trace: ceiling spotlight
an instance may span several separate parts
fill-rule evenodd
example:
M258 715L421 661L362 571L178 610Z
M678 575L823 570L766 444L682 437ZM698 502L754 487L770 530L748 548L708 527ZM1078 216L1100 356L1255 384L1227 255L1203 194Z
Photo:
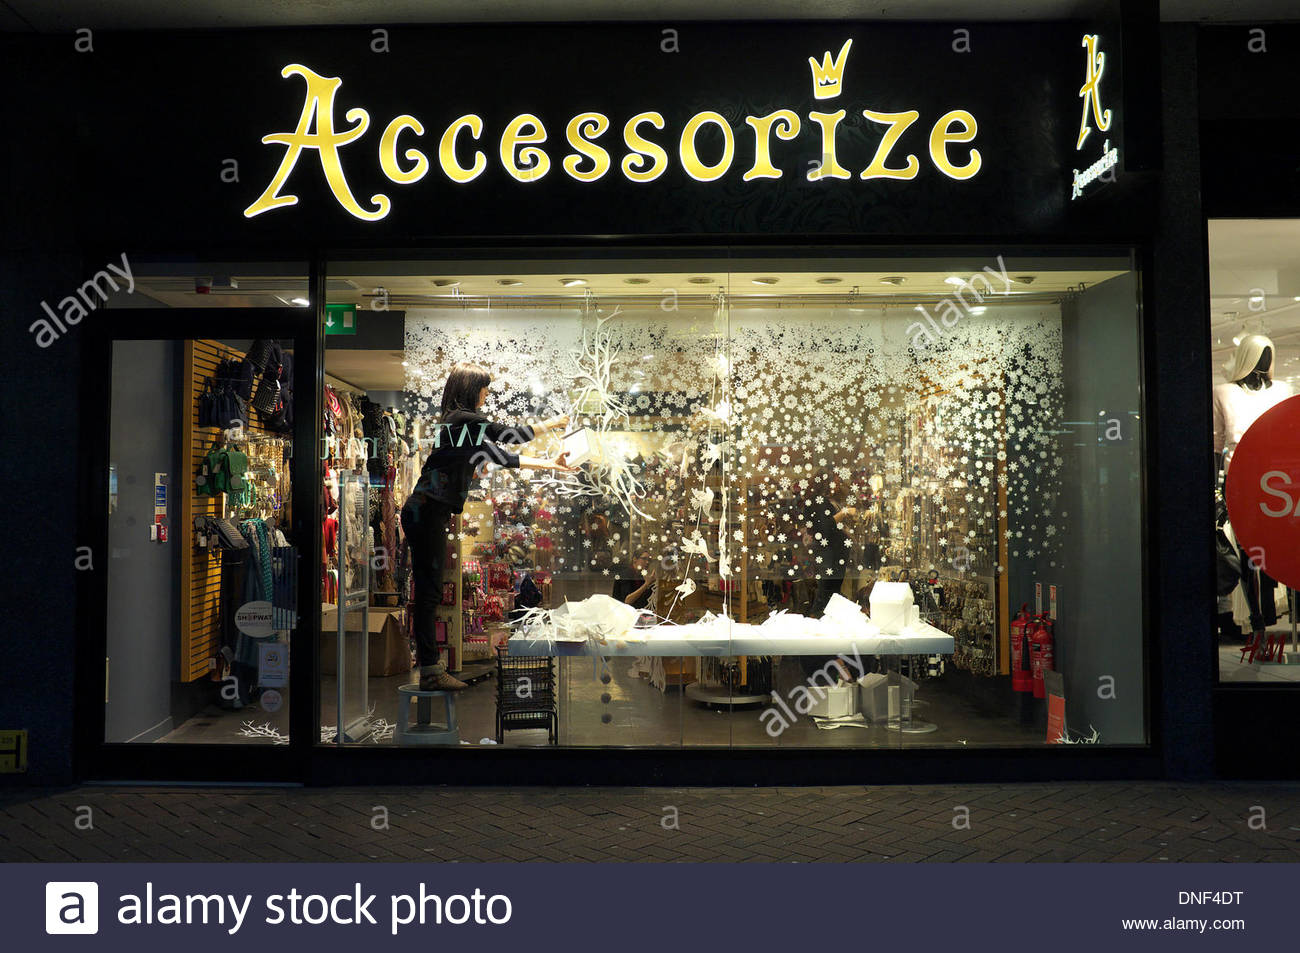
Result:
M821 277L816 279L816 283L824 285L831 285L839 283L843 280L838 277Z
M437 287L457 287L461 283L456 279L434 279L432 283Z
M1031 284L1036 280L1036 276L1032 275L1024 275L1022 276L1015 276L1014 280L1020 283L1027 284Z
M944 282L951 285L961 285L965 283L964 279L957 276L950 276L944 279Z
M707 277L700 277L698 276L687 279L689 283L700 285L708 285L714 283L714 279Z
M1265 297L1261 295L1262 296L1251 296L1250 303L1253 305L1263 304L1265 301Z
M902 276L888 276L880 279L880 283L891 285L897 287L902 285L906 279Z
M969 309L971 314L976 315L981 315L985 313L987 309L985 306L976 306Z
M566 287L573 287L587 284L586 279L576 278L565 278L561 280L562 285Z
M1243 334L1239 333L1233 337L1233 346L1239 346L1243 338Z
M774 285L779 282L779 278L773 277L760 277L752 279L752 283L762 285Z
M292 304L302 307L307 307L309 304L309 300L305 298L301 297L295 297L291 299Z
M508 287L515 287L523 284L522 280L514 279L498 279L497 284Z
M638 277L628 277L623 280L626 284L639 285L648 284L650 280L648 278Z
M405 367L409 367L409 362L404 360L401 362L401 366Z

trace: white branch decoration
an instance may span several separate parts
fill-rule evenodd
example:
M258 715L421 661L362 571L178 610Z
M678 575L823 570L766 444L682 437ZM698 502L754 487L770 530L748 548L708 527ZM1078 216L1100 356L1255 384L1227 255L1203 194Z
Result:
M237 733L242 736L252 738L263 738L270 739L275 745L289 745L289 736L281 733L268 722L256 726L251 719L242 723Z
M568 358L577 383L580 388L569 412L571 420L586 415L595 417L596 444L601 456L581 472L563 477L549 477L540 482L563 499L586 497L614 498L630 516L634 514L653 522L654 518L639 507L638 502L646 497L647 491L629 467L627 448L624 443L606 437L615 426L630 427L629 407L612 391L611 375L621 349L613 346L612 336L605 326L622 312L617 306L609 315L601 316L597 309L595 332L583 331L579 354L569 353ZM590 400L596 404L596 410L589 414L586 409Z
M1062 735L1057 741L1058 744L1095 744L1099 743L1099 732L1095 727L1090 724L1090 734L1080 734L1072 739L1068 730L1064 731Z

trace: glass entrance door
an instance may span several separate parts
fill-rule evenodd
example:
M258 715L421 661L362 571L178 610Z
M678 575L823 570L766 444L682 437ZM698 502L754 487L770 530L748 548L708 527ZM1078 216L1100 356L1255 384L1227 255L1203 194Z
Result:
M293 771L283 752L295 734L293 710L314 708L314 698L298 698L292 664L304 632L300 605L314 603L315 554L320 548L313 492L316 340L312 310L290 309L105 312L89 370L101 395L95 419L84 424L89 452L84 523L93 539L87 554L97 593L86 601L82 673L99 702L82 732L93 753L91 774L136 777L182 774L187 759L211 777L224 773L217 758L229 761L231 777L292 777ZM248 749L266 749L250 761Z

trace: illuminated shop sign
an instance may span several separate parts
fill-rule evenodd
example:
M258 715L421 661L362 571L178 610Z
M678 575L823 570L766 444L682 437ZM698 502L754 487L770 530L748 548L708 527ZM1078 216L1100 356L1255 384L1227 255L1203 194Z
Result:
M1102 79L1105 71L1106 55L1100 48L1099 37L1095 34L1085 34L1081 44L1086 53L1085 79L1078 96L1082 99L1082 115L1075 151L1081 153L1094 132L1105 133L1112 127L1112 110L1103 106ZM1119 148L1112 147L1110 139L1106 138L1102 143L1100 157L1083 169L1073 168L1072 200L1082 197L1088 187L1099 180L1105 182L1113 181L1114 172L1119 162Z
M650 109L615 118L598 111L576 111L565 121L521 111L498 129L490 129L479 114L467 111L441 129L429 129L416 115L400 114L388 120L378 137L360 149L373 123L367 108L348 106L340 124L335 110L343 79L321 74L298 62L282 69L283 78L299 77L305 84L305 100L294 131L263 135L261 143L285 148L280 164L263 192L242 213L248 218L299 203L289 181L305 151L313 151L332 194L342 208L362 221L380 221L390 213L393 203L386 191L376 191L365 201L353 194L344 165L344 152L349 163L374 162L388 181L398 186L415 185L435 170L456 186L475 181L492 163L519 183L536 183L550 176L566 176L580 183L593 183L609 175L638 185L656 181L676 164L688 177L700 183L738 177L743 182L805 173L807 180L916 180L924 162L953 180L970 180L980 172L983 158L973 143L979 130L975 115L962 107L924 118L917 109L888 112L855 106L855 113L876 126L882 137L869 164L854 171L842 165L837 152L839 130L847 124L848 109L812 109L801 115L792 108L778 108L760 116L748 115L734 127L720 111L707 109L694 113L679 130L669 129L662 111ZM813 98L819 102L839 98L853 40L848 38L834 57L826 51L820 61L809 56ZM782 167L773 156L773 139L790 142L804 132L808 152ZM735 166L737 140L740 136L752 137L755 158L746 170ZM721 137L721 153L704 157L696 142L704 129L716 130L709 138Z

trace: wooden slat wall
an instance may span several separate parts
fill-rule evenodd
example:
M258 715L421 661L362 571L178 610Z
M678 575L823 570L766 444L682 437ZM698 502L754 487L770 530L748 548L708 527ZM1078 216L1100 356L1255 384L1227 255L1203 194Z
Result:
M195 340L184 343L183 392L188 395L189 409L187 436L182 445L182 479L189 482L183 493L178 490L183 502L181 524L176 530L178 541L187 537L190 554L181 593L181 680L191 682L211 674L209 660L216 655L220 644L220 595L221 559L219 551L194 546L194 518L200 515L221 517L225 498L197 494L194 481L201 461L220 432L219 428L200 426L198 421L199 397L221 359L243 359L242 353L212 340ZM259 425L257 412L250 410L250 433L269 433Z

